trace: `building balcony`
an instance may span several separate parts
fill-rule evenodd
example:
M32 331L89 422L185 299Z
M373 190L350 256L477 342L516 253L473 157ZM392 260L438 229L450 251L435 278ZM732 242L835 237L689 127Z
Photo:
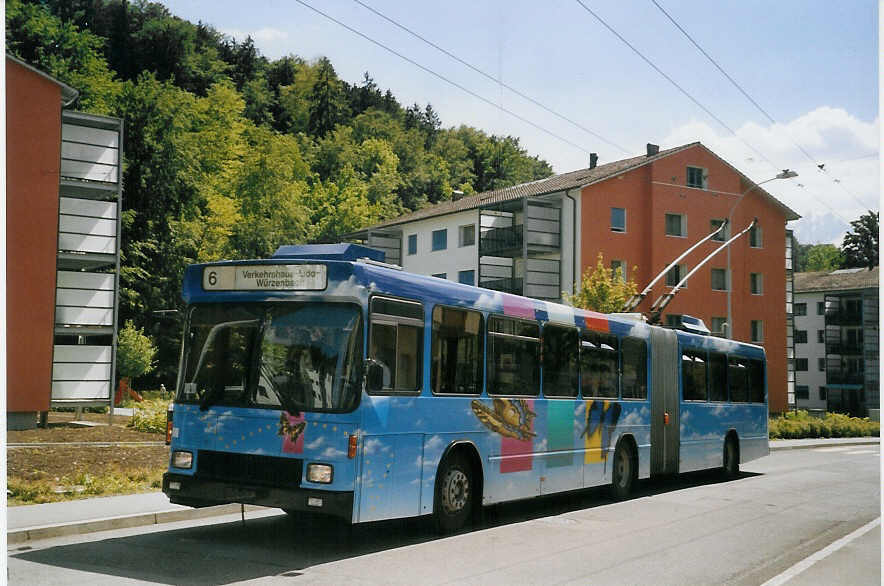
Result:
M507 293L521 295L523 291L523 279L519 278L501 278L497 279L489 279L481 282L479 286L484 288Z
M829 385L860 385L864 384L864 373L843 369L832 369L831 367L827 369L826 376L826 383Z
M825 321L827 325L852 326L857 326L862 325L863 321L862 311L853 311L831 310L827 310L825 316Z
M523 252L524 237L522 224L514 226L488 229L483 231L480 236L479 249L480 256L514 257L521 256Z
M859 356L863 354L863 347L862 343L838 342L826 344L826 354L837 355L854 355Z

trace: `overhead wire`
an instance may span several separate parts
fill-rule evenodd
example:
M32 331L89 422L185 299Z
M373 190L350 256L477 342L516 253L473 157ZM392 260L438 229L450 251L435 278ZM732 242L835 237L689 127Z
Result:
M516 95L577 128L589 134L607 144L616 148L626 154L630 154L626 149L576 121L550 108L536 99L509 85L437 44L369 5L361 0L353 0L358 4L383 19L468 68L499 85Z
M435 77L449 84L483 102L554 138L587 154L591 154L589 150L554 132L543 127L529 119L484 97L460 84L421 64L413 59L378 41L313 6L304 0L295 0L300 4L318 14L377 46L402 59Z
M703 48L656 0L650 0L658 9L694 46L751 104L772 124L780 123L775 119ZM819 160L814 157L801 145L795 139L784 125L782 125L786 135L797 149L822 172L829 176L845 193L851 197L860 205L866 207L865 203L841 185L840 180L834 177L821 165Z
M773 163L770 159L741 137L728 125L666 73L596 13L592 10L581 0L575 0L579 5L651 67L668 81L685 96L739 140L747 147L767 162L773 168L780 171L780 167ZM850 223L842 217L826 201L808 191L806 192L829 210L847 225Z

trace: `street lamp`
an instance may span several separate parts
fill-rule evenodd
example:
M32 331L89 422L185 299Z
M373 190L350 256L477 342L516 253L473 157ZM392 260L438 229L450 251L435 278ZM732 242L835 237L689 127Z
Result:
M736 208L743 200L746 195L753 190L763 184L774 180L783 179L790 179L798 176L798 173L789 169L785 169L774 177L768 179L754 184L743 192L731 207L728 214L728 230L733 224L733 215ZM732 294L731 255L731 246L727 247L727 268L726 272L727 298L727 315L726 322L728 326L727 331L727 338L732 339L734 330L733 323L731 294Z

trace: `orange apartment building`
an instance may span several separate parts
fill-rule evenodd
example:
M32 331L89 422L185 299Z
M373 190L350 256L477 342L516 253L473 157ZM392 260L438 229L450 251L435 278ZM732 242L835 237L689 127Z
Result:
M599 165L594 154L588 168L524 184L444 202L365 229L351 236L386 252L388 260L414 272L558 302L564 293L573 292L575 282L602 252L607 265L628 267L630 277L642 288L680 254L715 229L721 221L730 218L728 235L735 235L757 218L757 227L733 243L729 255L723 250L695 273L666 309L662 323L676 325L684 314L703 319L713 334L763 344L767 355L770 411L785 412L789 396L787 273L791 273L791 247L787 245L787 222L801 217L704 145L697 142L662 151L650 143L645 155ZM722 242L710 240L690 254L654 288L637 310L646 312L651 304Z

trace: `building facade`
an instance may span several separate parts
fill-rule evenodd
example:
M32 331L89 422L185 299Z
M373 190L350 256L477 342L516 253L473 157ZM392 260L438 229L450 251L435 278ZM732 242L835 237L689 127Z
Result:
M583 272L594 266L600 252L607 266L624 268L640 289L685 250L728 220L729 224L720 240L745 228L756 218L757 226L701 268L668 307L663 323L678 324L683 313L702 318L715 334L762 344L767 351L770 410L782 413L787 407L786 270L791 261L785 225L799 216L702 144L693 143L662 151L650 143L645 155L599 165L594 155L589 168L431 206L353 234L354 239L386 251L390 260L410 271L552 301L560 301L563 293L572 293ZM712 240L699 247L657 285L637 309L644 310L723 242Z
M109 404L114 373L118 279L121 181L122 121L62 109L76 101L77 91L16 58L6 55L7 157L7 273L7 428L23 429L35 426L37 413L46 413L52 405Z
M876 416L879 404L879 357L878 288L879 270L845 269L832 272L796 273L795 278L794 329L793 336L795 343L795 394L798 409L840 412L863 416L870 415Z

